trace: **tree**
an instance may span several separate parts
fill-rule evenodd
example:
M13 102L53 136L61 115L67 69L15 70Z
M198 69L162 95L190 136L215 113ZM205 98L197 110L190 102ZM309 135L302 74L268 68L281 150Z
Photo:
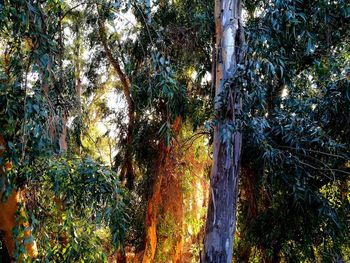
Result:
M215 23L216 33L215 74L212 78L215 80L216 94L215 110L216 114L213 145L214 143L213 165L211 177L209 202L202 258L202 262L232 262L232 255L233 241L236 224L237 201L238 191L238 182L240 167L242 137L239 125L239 117L242 106L240 93L241 88L235 80L239 67L242 62L244 55L244 40L242 18L242 4L240 0L234 1L219 0L215 2Z
M121 175L120 177L122 182L126 183L129 190L133 190L134 186L135 177L133 165L132 144L134 139L133 132L134 134L135 112L135 108L133 99L131 93L132 83L129 76L123 71L117 58L114 57L107 41L106 31L103 18L100 16L98 19L98 27L100 39L105 52L108 59L118 76L122 84L123 88L124 95L127 103L128 111L128 117L127 136L125 144L126 149L125 151L124 162L121 169Z
M0 4L0 45L5 48L1 50L0 77L0 114L1 136L0 165L1 169L0 192L0 228L4 235L1 241L11 258L17 261L28 260L34 256L43 261L105 260L111 247L106 251L105 244L113 244L118 248L122 241L126 223L124 219L123 198L116 175L107 167L75 149L69 148L68 141L71 130L66 125L72 111L76 95L74 72L70 66L63 63L65 59L69 60L67 45L64 41L65 35L65 27L70 21L67 15L71 9L65 2L50 1L29 3L25 1L7 1ZM40 236L38 244L38 251L35 247L35 236ZM75 156L73 152L79 152L79 157ZM99 246L98 252L91 250ZM96 228L103 233L96 233ZM122 229L117 225L123 223ZM77 189L83 190L78 194ZM77 86L82 84L77 81Z
M348 53L349 17L345 1L328 2L324 1L258 1L245 1L249 15L245 29L248 48L242 82L245 87L244 104L245 124L242 154L242 178L238 224L239 237L238 242L240 248L236 255L242 260L255 257L264 262L278 262L283 259L293 261L307 260L328 262L340 258L347 260L347 234L345 214L349 211L348 201L342 201L340 184L348 188L348 170L346 163L348 159L348 129L335 123L347 123L349 99L347 95L348 90L347 65L345 61ZM335 106L329 108L329 103Z

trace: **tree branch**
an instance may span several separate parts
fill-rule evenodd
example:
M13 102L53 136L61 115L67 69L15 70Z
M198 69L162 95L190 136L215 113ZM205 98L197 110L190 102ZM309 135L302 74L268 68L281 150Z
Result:
M104 24L104 22L99 19L98 18L99 33L102 45L109 61L112 65L117 74L121 81L124 88L124 92L126 93L130 93L129 88L130 90L130 81L126 75L122 70L120 66L119 61L115 58L114 57L110 48L107 42L107 37L106 30Z

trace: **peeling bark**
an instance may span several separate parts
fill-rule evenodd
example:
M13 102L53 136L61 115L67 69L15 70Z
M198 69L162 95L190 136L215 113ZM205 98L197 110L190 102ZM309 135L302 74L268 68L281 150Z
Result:
M164 168L166 160L164 156L165 149L163 143L160 147L160 155L159 162L157 165L157 174L152 196L148 202L146 214L146 223L147 229L146 240L146 244L142 261L142 263L148 263L152 262L155 256L157 244L157 230L156 232L157 224L157 217L160 204L161 200L161 185L164 172L162 168Z
M229 102L225 110L220 103L216 103L215 109L219 122L216 126L214 132L214 145L213 164L211 176L211 184L204 242L202 254L202 262L206 262L231 263L232 259L233 246L233 242L236 224L236 206L238 194L238 181L240 166L241 143L242 139L240 132L236 131L232 134L231 143L231 149L228 144L222 140L225 130L225 122L235 120L241 108L241 102L235 95L233 101ZM216 58L216 96L219 96L234 75L237 68L237 64L241 62L244 56L243 47L244 40L241 17L241 0L216 0L215 4L216 46L217 51ZM233 83L229 91L235 94L239 92L239 87Z
M175 217L177 217L176 224L181 224L183 215L182 206L182 193L179 179L174 171L177 159L176 154L177 150L177 146L173 144L172 148L166 147L163 142L159 146L159 157L156 166L156 177L152 197L149 199L146 214L146 228L147 226L146 243L142 263L147 263L154 262L157 251L157 245L158 239L165 238L157 236L157 229L159 213L161 207L163 211L162 218L164 218L165 214L169 213ZM181 255L182 240L181 239L181 233L177 233L175 237L169 237L176 239L176 246L175 244L172 257L174 262L178 262ZM181 118L177 117L172 127L175 134L179 133L181 126ZM172 191L175 196L171 198L167 195ZM174 198L181 198L179 199L174 200ZM173 191L175 186L175 191Z

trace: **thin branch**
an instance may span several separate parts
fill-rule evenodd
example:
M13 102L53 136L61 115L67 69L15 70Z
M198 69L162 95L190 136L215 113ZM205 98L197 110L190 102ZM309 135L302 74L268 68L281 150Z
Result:
M126 75L122 70L120 66L119 61L115 58L114 57L110 48L107 42L107 36L105 26L104 27L104 22L99 19L98 18L99 33L101 41L101 42L106 53L108 59L112 65L121 81L124 87L124 91L125 93L129 93L130 83L130 81Z
M302 161L298 158L295 156L293 156L298 162L315 170L326 171L330 171L334 176L334 172L338 172L343 173L349 175L350 175L350 173L346 171L338 169L330 168L326 168L328 169L316 167L310 164L306 163Z
M28 77L29 69L31 64L32 52L31 53L29 57L29 61L27 65L25 75L24 90L25 94L24 101L24 106L23 104L24 110L24 120L22 130L22 155L21 160L20 162L22 163L25 157L25 150L27 142L26 135L26 130L27 112L26 107L27 103L28 91Z
M333 157L340 158L345 160L349 160L345 156L333 154L320 151L313 150L307 149L302 149L309 152L311 152L321 154ZM286 146L278 146L278 148L285 148L287 149L300 150L294 147Z
M198 138L195 137L199 136L199 138L202 136L206 135L210 135L210 133L209 132L201 131L203 132L199 132L194 134L188 138L181 144L180 148L184 148L182 147L187 146L185 145L189 143L193 144L193 141L197 140Z

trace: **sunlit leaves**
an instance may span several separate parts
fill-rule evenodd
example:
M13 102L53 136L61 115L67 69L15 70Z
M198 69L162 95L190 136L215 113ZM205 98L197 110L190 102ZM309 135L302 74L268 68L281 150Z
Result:
M41 236L52 235L58 226L57 221L64 228L60 235L66 236L66 244L59 243L52 247L44 238L43 243L39 243L39 248L43 249L42 260L58 260L59 258L69 260L77 260L85 258L96 260L107 255L108 251L104 251L103 244L112 242L116 248L122 244L128 222L127 216L124 212L125 202L125 195L119 186L117 175L107 167L88 158L82 159L72 156L68 158L63 157L59 158L37 160L30 170L29 177L31 183L29 185L32 189L36 189L36 195L38 199L33 201L30 211L39 222L45 222L46 228L41 224L35 224L35 233ZM106 238L97 233L97 228L107 233Z

